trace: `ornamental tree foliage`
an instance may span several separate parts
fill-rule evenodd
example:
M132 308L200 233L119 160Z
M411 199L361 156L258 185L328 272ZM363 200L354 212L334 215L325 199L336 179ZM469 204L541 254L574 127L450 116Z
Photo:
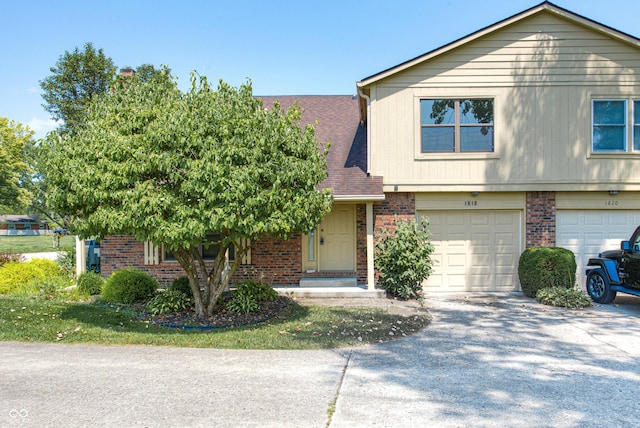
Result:
M93 96L103 94L108 91L115 76L116 67L111 58L106 56L102 49L95 49L90 42L85 44L83 51L76 47L73 52L66 51L59 58L54 67L49 68L52 74L39 83L43 92L42 96L45 102L43 106L52 116L54 120L63 122L59 129L63 132L69 132L82 125L89 105Z
M31 171L27 161L26 154L33 145L32 137L34 132L21 124L0 116L0 210L5 211L13 209L23 209L28 205L30 198L30 194L24 185Z
M186 272L199 316L211 314L219 296L225 288L248 248L243 243L266 235L287 239L294 233L312 230L330 209L331 193L316 190L326 176L326 158L328 144L319 149L312 126L300 127L301 111L296 105L284 112L276 102L269 110L253 96L250 81L236 89L221 81L215 91L204 77L192 77L191 89L185 94L178 89L174 79L152 79L144 82L135 77L119 80L114 90L95 100L89 109L86 126L73 135L66 136L49 146L47 177L50 188L50 201L61 211L76 217L70 228L82 237L129 234L142 241L149 240L171 252ZM198 248L207 245L219 245L221 249L213 264L205 264ZM233 245L236 255L234 263L227 270L225 254ZM221 237L217 242L206 242L207 233Z

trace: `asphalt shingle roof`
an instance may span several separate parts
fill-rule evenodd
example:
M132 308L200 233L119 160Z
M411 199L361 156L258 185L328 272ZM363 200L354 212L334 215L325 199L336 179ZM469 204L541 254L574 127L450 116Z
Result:
M322 184L322 188L331 188L335 197L341 199L371 197L383 197L382 177L368 176L366 172L367 168L367 153L366 126L360 123L358 98L354 96L258 96L263 102L265 107L273 107L273 102L277 100L282 108L286 109L297 101L300 107L304 110L301 121L301 126L314 125L316 137L319 143L331 142L331 147L327 156L328 172L328 177Z

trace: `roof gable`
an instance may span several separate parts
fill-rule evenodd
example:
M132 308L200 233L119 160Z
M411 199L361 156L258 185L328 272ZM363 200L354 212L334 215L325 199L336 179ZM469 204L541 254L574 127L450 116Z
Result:
M640 49L640 39L627 34L562 8L546 1L538 5L484 28L464 37L393 67L368 77L357 83L358 88L362 89L379 81L450 52L456 49L469 44L483 37L501 30L509 26L540 14L547 13L607 36L613 39Z

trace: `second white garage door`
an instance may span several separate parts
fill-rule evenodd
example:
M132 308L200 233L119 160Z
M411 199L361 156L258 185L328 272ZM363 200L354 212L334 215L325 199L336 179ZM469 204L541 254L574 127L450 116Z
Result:
M589 257L596 257L598 253L604 250L618 249L622 240L629 239L634 230L640 223L640 211L636 210L558 210L556 222L556 245L570 250L576 255L577 273L577 282L584 290L585 284L585 278L584 271Z
M522 250L521 233L522 216L521 211L479 210L475 211L419 211L419 217L428 216L430 221L431 240L436 249L432 256L435 261L432 274L425 284L425 291L444 291L451 292L468 291L472 292L489 291L508 291L519 290L517 275L518 258Z

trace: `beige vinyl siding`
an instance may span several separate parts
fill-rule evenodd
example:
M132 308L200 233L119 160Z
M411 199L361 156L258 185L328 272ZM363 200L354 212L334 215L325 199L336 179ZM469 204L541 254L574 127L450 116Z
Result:
M596 98L640 98L640 49L547 13L542 13L493 33L373 84L371 88L371 114L372 174L385 176L385 191L393 191L396 185L400 191L487 191L538 190L546 187L556 190L608 190L614 184L622 190L640 190L640 168L635 167L640 154L596 155L591 154L591 99ZM419 102L421 98L475 98L494 99L494 154L424 154L420 152Z

